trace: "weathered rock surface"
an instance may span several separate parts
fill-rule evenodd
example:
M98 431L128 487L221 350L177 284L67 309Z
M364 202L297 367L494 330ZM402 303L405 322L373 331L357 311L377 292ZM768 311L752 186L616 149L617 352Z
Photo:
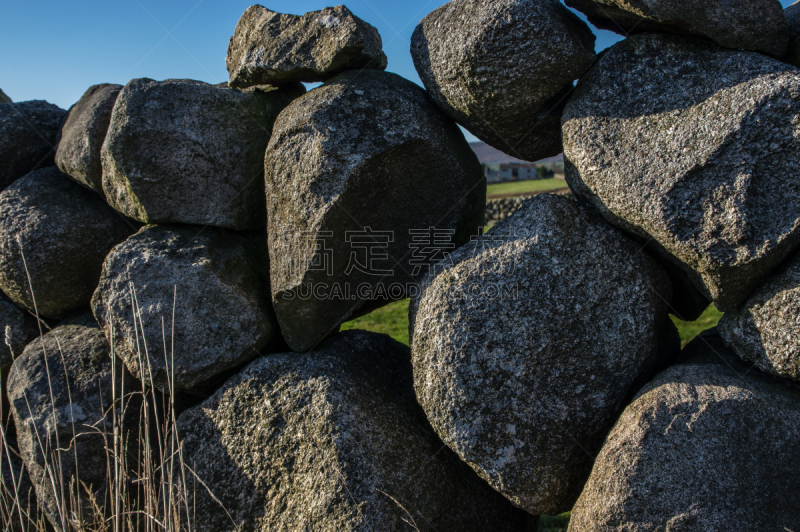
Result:
M23 102L0 104L0 191L17 179L36 169L53 165L58 141L58 136L67 111L45 101L36 100Z
M783 530L795 528L800 519L797 479L800 472L797 450L800 445L800 389L753 371L748 372L737 364L736 356L706 333L684 349L694 353L688 360L663 372L643 390L621 416L598 456L589 480L572 512L569 530L573 532L680 530L726 531L733 530Z
M690 0L566 0L565 4L584 13L594 26L626 36L632 33L651 32L662 32L706 37L725 47L763 52L778 57L784 54L787 44L787 25L780 2L776 0L708 0L701 2Z
M37 527L39 514L34 487L31 483L30 476L19 454L16 442L8 437L6 432L6 437L0 445L0 480L2 484L1 488L4 493L4 502L9 503L0 505L0 521L3 525L4 529L13 532L28 532L34 530L42 530L42 526Z
M174 377L175 391L200 392L210 380L247 362L281 338L269 298L269 264L250 241L230 231L212 228L173 226L147 226L113 250L106 259L98 287L92 300L93 312L115 349L133 375L163 391L169 391L169 380ZM143 345L146 341L150 368L140 369L140 357L145 358ZM135 308L132 303L131 282L135 293ZM167 353L163 352L165 332ZM139 309L134 323L134 308Z
M654 239L681 264L700 290L724 311L735 309L762 280L800 244L800 121L800 77L796 68L756 53L729 50L692 38L647 34L634 36L607 51L592 72L582 79L566 108L563 125L567 181L575 193L594 204L614 224L647 239Z
M788 25L788 44L786 52L783 57L783 60L795 66L800 67L800 2L795 2L784 10L784 12Z
M164 223L207 224L238 230L262 228L265 220L265 203L263 199L263 157L275 118L286 105L305 90L295 85L268 93L260 91L249 93L221 88L192 80L170 80L159 82L148 79L137 79L128 83L120 93L113 111L109 130L102 148L103 189L111 206L130 217L146 223Z
M443 446L430 428L414 397L408 348L384 335L350 330L326 340L312 355L300 356L291 353L266 356L252 363L203 403L181 415L177 431L183 435L183 458L221 502L222 507L201 488L197 489L196 526L198 531L232 529L267 531L407 531L412 520L419 531L461 531L522 530L526 516L485 485Z
M574 81L585 73L595 61L594 36L588 26L556 0L453 0L427 15L413 33L411 50L416 70L433 100L452 118L486 143L517 158L534 161L561 153L561 133L558 121Z
M78 185L53 166L35 171L18 180L0 194L0 289L17 304L30 311L37 311L42 316L59 319L64 317L72 310L88 305L98 281L103 261L110 250L136 230L132 222L119 215L94 193Z
M650 238L646 238L628 233L632 240L644 249L658 261L659 265L663 268L670 280L672 287L673 298L669 306L669 312L683 321L691 322L697 320L711 304L711 300L695 286L694 277L689 275L679 261L668 252L657 242Z
M4 294L0 293L0 338L2 342L0 346L0 373L5 377L14 359L22 353L24 349L39 333L35 318L12 303Z
M117 391L123 386L130 391L135 390L135 382L120 363L113 367L109 344L88 312L66 322L30 344L12 366L8 381L8 393L17 432L20 453L31 477L39 504L50 522L59 530L63 529L65 514L59 498L63 492L68 501L77 475L82 483L95 495L101 508L108 502L104 496L108 488L106 444L112 448L113 416L115 402L112 392L112 381L116 380ZM136 398L127 400L124 418L118 420L123 440L120 444L136 457L136 432L139 413ZM84 515L94 515L88 494L80 489ZM53 476L54 464L60 464L59 478Z
M0 89L0 104L11 103L13 103L12 99L9 97Z
M112 111L118 95L123 86L113 84L101 84L90 87L77 103L70 109L61 132L61 137L55 157L56 164L60 170L81 184L103 195L102 179L101 149L109 127Z
M423 285L422 295L410 304L411 342L416 394L433 427L445 443L495 488L518 506L534 514L556 515L571 508L591 470L593 452L597 451L632 385L648 375L659 361L659 338L669 338L668 332L662 334L671 289L666 276L653 259L588 207L554 195L540 195L488 234L454 252Z
M341 5L307 13L301 16L274 12L260 5L253 5L246 10L240 19L230 40L226 62L229 75L229 85L234 88L243 88L255 85L325 81L346 70L371 69L385 70L388 59L382 51L382 41L378 30L354 15L346 6Z
M800 255L795 255L791 260L772 275L754 291L742 307L724 314L719 324L719 332L729 347L745 360L751 361L765 373L800 381Z
M338 325L396 299L406 298L408 289L443 252L467 242L482 227L486 185L481 166L459 129L432 104L422 89L397 75L372 70L345 73L295 101L280 114L265 157L273 302L285 340L294 351L306 351L337 329Z

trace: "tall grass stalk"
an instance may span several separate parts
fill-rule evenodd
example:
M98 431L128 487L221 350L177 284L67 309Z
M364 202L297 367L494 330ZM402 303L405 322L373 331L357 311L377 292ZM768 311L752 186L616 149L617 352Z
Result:
M100 390L101 409L107 416L92 425L76 425L74 414L70 416L71 437L68 448L52 448L51 441L42 434L35 433L35 443L44 458L43 479L55 497L57 511L52 524L48 523L41 509L22 502L31 499L23 491L23 471L12 468L12 460L20 463L10 431L11 419L0 427L0 470L9 481L0 484L0 531L46 532L55 527L65 532L153 532L194 531L193 500L196 493L189 493L187 477L194 474L185 463L177 427L174 364L176 287L173 294L173 309L168 335L166 322L162 316L162 345L168 377L168 394L164 395L144 383L154 379L142 314L133 282L129 283L140 387L132 390L125 389L124 364L117 356L113 320L109 317L113 404L103 405ZM81 481L76 440L93 431L104 438L107 483L102 493ZM56 441L61 441L57 423L53 379L62 377L52 374L44 347L41 352L46 364L52 419L56 432ZM74 477L65 478L65 461L71 452L75 466ZM45 335L34 298L34 313L40 325L40 337ZM56 339L65 373L67 379L65 357L60 342ZM67 380L67 390L71 410L72 394ZM32 295L34 289L28 272L28 284ZM7 375L0 375L0 382L5 382ZM27 392L24 397L31 412ZM0 417L6 415L0 404Z

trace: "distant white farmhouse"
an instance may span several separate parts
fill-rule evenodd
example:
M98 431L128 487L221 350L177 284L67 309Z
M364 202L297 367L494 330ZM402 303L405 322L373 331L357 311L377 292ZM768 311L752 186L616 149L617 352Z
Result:
M538 171L538 165L531 163L506 163L499 166L500 181L512 181L531 180L539 178Z

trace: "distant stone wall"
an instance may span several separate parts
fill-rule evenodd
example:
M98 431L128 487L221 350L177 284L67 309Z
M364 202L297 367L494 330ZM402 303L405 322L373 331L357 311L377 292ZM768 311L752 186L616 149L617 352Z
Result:
M485 219L485 225L502 221L510 217L518 211L525 202L537 196L537 193L532 195L525 195L502 198L488 199L487 201ZM570 192L561 191L552 193L574 199L574 195Z

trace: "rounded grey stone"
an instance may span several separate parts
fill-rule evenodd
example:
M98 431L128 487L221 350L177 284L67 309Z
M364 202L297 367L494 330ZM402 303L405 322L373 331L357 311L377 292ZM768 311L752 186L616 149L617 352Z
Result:
M349 330L325 340L311 355L275 354L255 360L202 404L183 413L178 421L184 460L198 477L187 477L188 486L195 494L195 528L198 532L236 529L271 532L304 530L381 532L415 530L430 532L524 531L526 522L535 525L536 519L516 509L477 478L434 434L414 398L408 348L385 335Z
M747 301L738 309L725 313L721 319L718 328L727 345L743 359L754 363L763 372L785 378L800 381L800 255L796 255L775 272L751 294Z
M409 289L448 248L466 243L483 225L486 185L481 166L458 127L431 103L422 88L394 74L374 71L348 71L293 102L279 116L265 158L273 303L286 341L293 351L307 351L341 324L408 294Z
M797 454L800 440L800 389L737 365L736 356L710 335L703 335L685 349L694 353L683 363L665 371L643 389L622 414L597 457L591 476L571 514L569 532L591 532L675 530L700 530L714 532L737 530L792 530L800 520L797 480L800 470Z
M632 387L647 377L670 351L660 340L669 341L669 329L663 329L671 289L667 277L653 259L586 205L545 193L527 202L520 211L479 239L455 251L424 280L421 295L410 303L411 345L416 395L438 436L492 486L518 506L533 514L556 515L571 508L590 472L594 455Z
M27 174L0 193L0 289L15 303L28 310L50 318L61 319L71 311L88 305L99 279L103 261L110 250L136 230L135 225L113 210L96 194L80 186L53 166Z
M0 103L0 191L17 179L36 169L53 165L58 142L58 137L66 112L57 106L40 100L12 103Z
M366 68L384 70L388 61L382 50L382 41L377 29L357 17L345 6L341 5L307 13L301 16L274 12L260 5L253 5L246 10L240 19L230 40L226 62L230 78L229 83L232 88L243 88L255 85L324 81L346 70L353 70Z
M259 91L249 93L222 88L191 80L170 80L159 82L148 79L136 79L128 83L118 96L102 151L103 189L110 205L127 216L146 223L164 223L207 224L238 230L262 228L265 220L265 207L263 197L263 157L274 121L281 109L305 89L294 85L268 93Z
M643 33L629 38L607 51L592 72L582 79L564 112L563 130L566 178L576 195L594 204L610 222L647 240L654 240L683 268L703 294L724 311L734 309L744 301L749 293L800 244L800 177L795 169L800 165L800 77L796 68L756 53L729 50L699 39Z
M112 356L109 344L89 312L69 320L28 345L22 355L15 360L8 378L8 393L17 432L19 450L34 486L38 502L51 524L58 530L63 530L66 508L62 507L61 493L69 500L69 494L77 480L90 489L102 511L111 511L107 505L108 467L106 447L113 433L112 411L121 407L114 399L112 381L116 381L116 390L126 389L130 392L141 388L120 363L112 366ZM121 448L127 448L130 458L137 455L139 401L133 396L127 400L122 426L119 430ZM90 516L95 514L88 496L84 494L82 501L84 515Z
M281 339L269 298L268 260L249 240L235 233L223 229L164 225L146 227L115 248L106 258L99 284L92 300L93 313L132 375L165 392L204 392L213 379L247 362Z
M758 51L779 57L785 52L787 44L787 24L779 0L706 0L699 2L692 0L566 0L566 5L583 12L592 24L599 28L617 33L627 37L632 33L655 32L702 36L728 48Z
M556 0L453 0L427 15L417 27L412 37L411 51L416 69L431 97L449 116L486 143L517 158L534 161L559 154L562 150L560 125L558 121L574 81L585 73L595 61L594 36L588 26Z
M122 85L101 84L90 87L77 103L70 109L62 130L55 161L60 170L81 184L103 195L102 177L101 149L109 127L113 108Z

